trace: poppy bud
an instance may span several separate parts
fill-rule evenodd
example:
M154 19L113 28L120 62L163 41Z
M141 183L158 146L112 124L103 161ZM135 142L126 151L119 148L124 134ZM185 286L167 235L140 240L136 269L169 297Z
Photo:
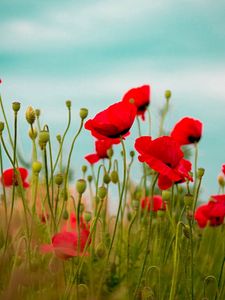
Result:
M111 180L114 184L118 183L119 178L118 175L117 171L113 170L115 171L112 171L110 175L111 179Z
M4 129L4 122L0 122L0 133L1 135Z
M35 113L38 119L39 116L40 117L41 112L40 109L35 109Z
M88 109L85 108L81 108L80 111L80 117L83 121L88 115Z
M55 175L54 180L55 184L59 186L62 185L63 181L63 175L60 173L59 173Z
M41 147L41 148L45 147L48 141L49 141L50 135L49 137L49 132L44 130L42 130L41 132L40 130L39 137L39 144Z
M108 158L111 158L112 157L114 153L112 147L111 147L107 150L107 154Z
M223 174L220 174L217 179L218 180L218 184L222 187L224 187L225 185L225 179Z
M86 188L86 181L83 179L79 179L78 181L77 179L76 185L76 189L79 194L83 194L85 192Z
M87 166L85 165L83 165L82 168L81 168L83 173L86 173L87 169Z
M189 209L186 213L186 215L187 219L192 220L193 218L193 212L190 210Z
M88 182L90 183L91 182L93 178L92 175L88 175L87 178Z
M186 207L192 207L194 197L192 196L194 195L188 194L184 196L184 203Z
M100 199L104 199L107 193L107 189L103 186L102 186L98 188L98 195Z
M133 200L132 202L132 206L134 210L138 210L140 203L138 200Z
M166 90L165 93L165 97L167 101L170 99L172 94L170 90Z
M171 197L171 192L167 190L163 190L162 193L162 197L163 201L169 201Z
M69 100L67 100L66 103L67 108L70 109L71 107L71 101Z
M85 211L84 214L84 219L87 223L90 222L90 221L92 217L92 213L89 211Z
M61 143L61 136L62 135L58 134L56 136L57 141L60 143Z
M135 152L133 151L134 150L130 151L130 156L133 158L135 156Z
M26 111L25 114L26 119L29 124L32 125L35 121L36 117L34 109L30 106L29 106Z
M190 239L190 227L188 225L184 225L186 226L183 228L183 233L186 238Z
M99 243L101 244L97 245L96 250L96 254L98 258L102 258L105 257L106 253L106 248L104 244L103 243Z
M15 113L16 112L17 113L20 109L20 103L18 102L13 102L12 105L12 107Z
M35 140L37 138L37 134L38 134L36 129L35 128L31 128L33 129L30 129L28 133L30 138L33 140Z
M67 210L65 209L63 213L63 218L64 220L68 220L69 216L69 214Z
M111 180L111 179L108 173L105 173L103 177L103 181L105 184L109 184Z
M203 176L205 172L205 169L203 168L198 168L197 175L197 176L200 180Z
M42 164L38 161L36 161L32 163L32 168L33 172L38 174L41 170L42 168Z

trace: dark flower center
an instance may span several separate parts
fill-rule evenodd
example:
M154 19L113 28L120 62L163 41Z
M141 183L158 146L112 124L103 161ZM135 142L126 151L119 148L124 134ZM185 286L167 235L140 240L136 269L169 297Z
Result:
M189 137L188 135L188 141L191 143L199 142L199 141L201 137L202 136L194 136L190 135Z
M119 137L124 135L128 132L130 128L128 128L122 131L119 131L113 134L107 134L107 137L112 138L119 138Z
M138 107L138 111L141 112L145 112L145 111L147 108L149 104L150 103L144 103L146 104L142 104L142 105Z

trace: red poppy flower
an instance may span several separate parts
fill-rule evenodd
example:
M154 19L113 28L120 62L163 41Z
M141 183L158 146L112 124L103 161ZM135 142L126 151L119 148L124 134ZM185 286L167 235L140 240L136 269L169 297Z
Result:
M144 136L136 139L135 146L136 150L140 153L139 157L139 161L145 162L153 169L159 173L158 184L159 188L163 190L171 187L173 183L181 182L186 179L192 180L189 174L191 167L191 163L184 159L183 158L183 153L180 148L179 144L172 138L168 136L163 136L153 140L149 136Z
M211 201L210 201L206 204L202 205L198 207L195 213L195 218L198 223L199 227L204 228L208 224L211 226L217 226L222 225L225 217L225 195L214 195L216 196L212 196Z
M225 176L225 164L223 164L222 167L222 171Z
M134 104L122 102L117 102L106 109L99 113L92 119L88 120L85 124L85 128L90 131L93 136L99 139L107 139L107 138L119 141L119 138L129 135L129 131L134 121L136 114L136 107Z
M16 177L19 175L14 174L14 169L12 168L5 170L1 179L2 184L6 187L10 187L14 185L17 186L19 185L19 179ZM28 171L24 168L17 168L17 171L19 171L21 177L22 183L24 188L28 188L29 187L29 183L25 181L28 175Z
M202 134L202 130L203 124L198 120L192 118L186 117L182 119L181 119L174 127L171 133L171 137L172 137L181 145L185 145L199 142L201 138Z
M143 121L144 119L145 121L145 117L144 115L147 108L150 102L150 86L148 85L143 85L143 86L135 88L130 89L124 96L122 100L123 101L127 103L132 99L134 100L134 103L137 108L137 115L140 115Z
M78 255L78 236L77 232L68 232L64 231L56 234L52 237L52 243L50 244L46 244L41 246L41 252L43 253L54 252L57 257L65 260ZM85 232L81 231L80 244L80 255L82 255L82 253L85 247L88 237L88 236Z
M76 230L76 218L74 213L71 213L69 222L65 222L67 223L62 227L61 232L58 233L53 236L51 244L46 244L42 245L40 249L42 253L54 252L56 256L62 259L67 259L78 255L78 233ZM89 237L90 232L88 226L83 220L81 217L80 222L80 255L82 255L82 253L85 247ZM91 241L90 239L89 243L89 245ZM86 252L85 255L87 255Z
M108 156L107 151L111 148L113 144L112 140L108 139L106 140L97 140L95 143L95 147L96 153L87 155L86 154L85 159L91 164L93 164L97 162L101 159L108 158Z
M143 210L146 209L146 205L149 212L151 210L152 202L153 202L153 205L152 210L155 212L159 210L165 210L166 208L166 206L162 199L163 198L159 195L154 195L153 197L153 201L152 198L150 197L146 197L141 200L141 206Z

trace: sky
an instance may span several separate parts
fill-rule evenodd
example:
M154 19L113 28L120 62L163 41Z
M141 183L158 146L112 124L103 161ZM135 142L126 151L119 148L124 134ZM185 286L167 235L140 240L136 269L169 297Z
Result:
M12 121L11 102L20 101L22 106L19 118L21 133L29 129L24 119L24 113L28 105L42 109L42 124L49 124L52 134L62 133L66 126L66 114L65 101L71 98L73 116L72 127L68 137L68 146L79 125L79 107L88 107L90 117L120 99L128 89L145 84L151 84L151 111L153 118L153 133L159 124L158 111L164 103L164 91L169 88L172 92L171 107L165 126L168 132L178 120L184 116L190 116L200 119L204 124L204 134L199 146L199 165L207 169L203 182L203 194L205 198L217 192L217 176L225 159L225 48L225 5L225 1L193 0L143 0L65 1L0 0L0 77L3 81L0 90L10 120ZM85 163L83 156L94 151L93 140L88 132L82 132L75 150L73 163L76 168ZM22 133L20 141L26 157L30 150ZM127 141L127 148L132 150L133 140L132 136Z

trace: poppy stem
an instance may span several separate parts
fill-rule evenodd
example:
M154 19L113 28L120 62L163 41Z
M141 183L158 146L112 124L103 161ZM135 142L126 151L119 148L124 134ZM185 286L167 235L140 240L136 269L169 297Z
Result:
M169 300L174 300L175 298L176 289L177 281L177 275L179 263L179 254L178 256L179 248L179 238L180 226L183 226L185 229L185 224L181 221L180 220L177 224L176 229L175 245L174 252L173 269L173 274L171 287Z
M153 215L153 209L150 209L150 217L148 221L147 234L147 239L145 253L142 265L141 270L138 281L138 283L135 290L134 294L134 298L132 299L136 299L136 297L138 293L141 282L144 272L148 255L149 255L149 248L151 232L152 223ZM155 178L153 180L151 188L151 199L153 199L154 194L154 190L159 174L156 174Z
M160 123L159 132L158 136L160 137L161 136L164 134L164 124L166 116L167 112L168 114L169 106L169 102L166 98L166 102L162 110Z
M5 224L7 228L8 220L8 213L7 208L6 193L5 186L6 185L2 184L3 192L3 199L5 214ZM3 167L2 152L2 147L0 142L0 164L1 174L1 178L3 178Z
M81 131L83 127L83 121L85 120L81 119L80 127L79 128L72 142L68 158L67 165L65 173L64 184L64 200L65 202L68 197L67 196L67 189L68 179L69 171L71 160L72 155L75 142ZM53 169L53 173L55 169L55 167L54 166ZM56 164L55 165L56 167Z
M136 219L137 215L137 211L136 209L133 217L129 225L128 229L127 244L127 288L129 285L129 267L130 263L129 259L130 255L130 240L131 230L134 223Z
M45 179L47 195L47 198L50 211L52 220L53 222L54 227L54 231L55 231L57 227L56 222L54 216L52 204L50 198L49 188L48 175L48 169L47 160L47 156L46 145L43 150L44 150L44 157L45 173Z

